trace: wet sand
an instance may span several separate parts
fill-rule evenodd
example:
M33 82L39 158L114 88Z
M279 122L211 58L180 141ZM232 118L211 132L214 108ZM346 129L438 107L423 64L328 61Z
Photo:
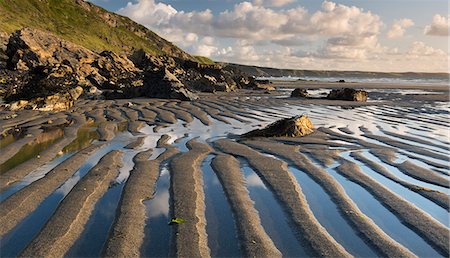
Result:
M273 195L283 217L295 234L294 244L310 256L341 257L357 256L341 239L346 235L335 237L341 226L334 221L322 226L318 207L327 208L324 201L305 195L310 186L293 174L295 168L303 172L328 196L340 215L361 240L378 256L403 257L449 255L449 163L448 132L450 109L447 102L438 102L448 95L447 88L441 86L298 82L273 82L279 89L268 93L245 90L234 93L200 94L201 100L190 102L150 99L79 101L70 111L51 113L25 110L18 112L0 111L0 126L3 134L1 150L0 192L7 194L0 204L1 256L64 256L76 241L91 241L85 231L91 214L107 213L111 227L97 255L110 256L142 256L145 241L152 241L145 229L149 221L155 221L151 230L168 232L168 255L183 257L209 257L218 247L208 242L210 230L219 229L212 223L221 223L222 214L212 214L214 221L208 221L205 211L213 204L221 207L224 203L205 203L208 187L220 188L230 206L242 257L279 257L288 255L289 246L274 237L284 234L275 221L266 219L271 208L257 205L249 189L263 189ZM305 113L309 116L316 128L315 133L302 138L240 139L238 135L266 125L279 119ZM345 86L371 89L368 102L361 103L320 99L294 99L288 97L291 88L335 88ZM389 231L353 197L357 187L337 181L338 175L355 183L374 198L369 202L378 202L387 209L379 215L399 219ZM21 236L22 225L28 225L49 202L57 209L37 229L37 235L26 236L24 249L14 248L14 238ZM413 251L413 238L400 241L392 232L397 230L396 226L409 228L415 239L421 239L426 247L424 253ZM169 171L167 194L155 192L164 163ZM204 182L202 165L207 155L218 181ZM407 193L415 194L424 200L408 200L393 191L399 186ZM113 195L118 209L109 209L104 205L96 205ZM185 222L167 228L171 217L183 218ZM160 218L156 219L146 208L144 201L151 203ZM61 204L50 197L63 193L64 198ZM250 166L256 173L250 176L244 173L245 166ZM96 138L89 131L98 132Z

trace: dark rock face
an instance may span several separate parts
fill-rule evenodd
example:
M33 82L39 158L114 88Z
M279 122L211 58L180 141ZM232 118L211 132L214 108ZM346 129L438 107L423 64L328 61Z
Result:
M342 100L351 101L366 102L368 97L368 93L365 91L361 90L357 90L348 88L343 88L345 89L335 89L330 92L327 97L327 99L334 100Z
M190 91L186 89L184 85L171 73L165 69L166 70L149 71L145 73L145 82L143 90L143 95L148 97L163 98L170 98L184 100L193 100L199 98Z
M142 50L137 50L129 57L137 67L145 71L158 70L162 70L166 69L175 76L190 90L194 91L209 92L223 91L224 92L231 92L241 88L253 88L256 84L254 78L248 76L237 69L231 67L223 66L219 64L203 64L190 60L183 60L168 56L152 56L147 54Z
M302 115L300 116L296 116L279 120L269 125L263 129L257 129L249 132L242 135L242 137L302 137L308 135L314 131L314 127L312 123L306 115Z
M290 97L297 98L305 98L309 97L309 93L304 89L297 88L295 89L291 92L291 93Z

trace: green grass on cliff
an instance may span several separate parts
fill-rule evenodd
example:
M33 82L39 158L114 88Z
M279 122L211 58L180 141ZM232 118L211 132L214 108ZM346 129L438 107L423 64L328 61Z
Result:
M49 31L69 41L95 51L109 50L114 51L119 53L128 51L133 48L138 49L142 48L148 53L156 55L166 54L187 59L197 60L203 63L212 61L205 58L195 58L186 53L171 43L163 39L151 31L127 18L109 12L99 7L80 1L81 4L74 0L0 0L0 30L9 33L24 27L29 27Z
M200 56L194 56L195 60L200 63L205 64L214 64L215 62L209 58L208 57Z

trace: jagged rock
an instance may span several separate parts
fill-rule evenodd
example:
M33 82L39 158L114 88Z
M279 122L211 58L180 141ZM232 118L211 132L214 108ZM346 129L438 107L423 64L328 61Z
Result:
M343 88L345 89L335 89L330 92L327 96L327 99L334 100L342 100L351 101L366 102L368 97L368 93L365 91L361 90L357 90L348 88Z
M143 94L148 97L151 97L169 99L192 100L199 98L195 94L186 88L171 72L166 69L162 70L152 71L146 71L144 78L144 90Z
M302 115L300 116L296 116L279 120L269 125L263 129L257 129L249 132L242 135L242 137L300 137L308 135L314 131L314 127L312 123L306 115Z
M237 69L219 64L203 64L190 60L183 60L168 56L151 56L147 54L142 50L138 50L128 57L138 67L143 70L148 71L161 70L166 69L175 76L189 89L194 91L209 92L221 91L226 92L234 91L239 88L253 88L257 85L254 79L243 73Z
M122 89L128 87L135 87L142 86L142 79L140 76L140 70L125 56L120 56L112 52L106 51L99 54L93 52L88 49L64 40L52 34L35 29L25 28L12 34L7 45L8 63L8 68L14 70L19 70L28 71L41 66L58 68L65 67L60 72L59 77L68 76L72 77L77 81L77 85L83 85L87 87L94 86L101 89Z
M49 33L34 29L24 28L13 33L9 39L7 47L7 53L9 58L8 63L8 67L11 69L27 70L39 66L51 66L57 64L64 64L76 68L84 64L93 62L97 55L93 52L85 48L61 39L54 35Z
M95 61L90 65L97 70L91 74L90 80L94 85L103 89L122 89L132 87L139 87L143 85L142 77L140 74L140 70L125 56L120 56L110 51L103 51ZM95 76L98 74L99 76Z
M304 89L297 88L295 89L291 92L291 93L290 97L297 98L305 98L309 97L309 93Z

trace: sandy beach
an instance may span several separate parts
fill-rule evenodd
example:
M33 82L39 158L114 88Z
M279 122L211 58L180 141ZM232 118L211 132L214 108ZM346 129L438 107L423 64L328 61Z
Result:
M29 110L0 112L1 148L0 192L1 256L153 256L204 257L242 256L253 257L305 256L346 257L446 257L450 254L449 241L450 145L449 136L450 114L448 86L370 83L337 83L294 81L273 81L274 91L241 90L231 93L199 93L200 100L186 101L142 98L109 100L78 100L70 110L58 112L45 112ZM242 138L238 135L267 125L277 120L305 113L314 125L316 132L301 138L282 137ZM357 102L320 99L324 92L343 87L363 89L369 92L368 102ZM316 99L290 98L290 92L295 88L307 89ZM179 224L168 225L171 219L183 219Z

